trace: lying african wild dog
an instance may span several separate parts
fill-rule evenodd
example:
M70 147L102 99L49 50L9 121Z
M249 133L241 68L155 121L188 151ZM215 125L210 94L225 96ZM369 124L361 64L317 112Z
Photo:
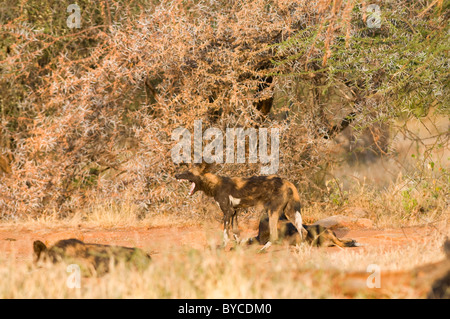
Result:
M270 240L275 242L278 238L278 234L277 225L279 217L283 214L293 223L299 232L300 236L307 234L302 225L301 208L298 191L293 184L277 176L255 176L246 178L219 176L209 172L210 165L203 163L193 166L185 172L175 175L176 180L188 180L191 184L189 195L193 195L196 191L202 191L207 195L214 198L220 207L224 215L223 221L224 225L224 244L226 244L230 235L231 226L234 228L238 226L234 222L237 218L237 209L255 206L263 206L264 211L268 213L269 219Z
M70 264L79 264L83 276L90 276L94 275L101 276L110 271L111 262L115 265L121 262L128 266L132 266L139 270L143 270L148 267L151 257L139 248L131 248L127 247L85 243L76 239L68 239L58 241L58 242L50 248L47 248L45 244L38 240L33 243L34 254L36 264L40 261L45 262L50 262L54 263L63 262Z
M319 247L328 246L351 247L356 247L361 246L354 240L339 239L333 231L320 225L303 225L307 233L305 240L308 243L313 246ZM278 225L280 236L280 238L292 245L298 244L302 241L295 226L287 220L287 219L284 215L280 217ZM246 242L250 244L258 243L264 245L269 242L269 218L266 216L260 219L259 228L257 237L251 238Z

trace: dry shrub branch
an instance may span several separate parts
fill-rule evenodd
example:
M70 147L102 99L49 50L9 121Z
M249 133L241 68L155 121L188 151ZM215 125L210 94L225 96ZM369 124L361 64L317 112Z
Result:
M348 127L361 131L375 124L389 125L394 118L428 110L430 106L445 111L442 77L427 67L449 67L443 56L445 49L440 42L448 29L443 22L448 15L448 3L439 1L432 6L398 0L382 7L384 17L381 28L371 29L366 26L366 1L317 1L254 0L248 1L128 1L112 0L100 2L78 1L81 11L82 24L80 29L68 29L66 4L56 0L43 3L36 0L17 4L8 0L0 18L1 119L0 126L1 167L0 186L0 216L6 219L57 211L63 216L100 200L120 200L133 198L134 203L144 211L176 211L185 199L173 182L173 172L177 169L169 154L175 142L170 138L174 129L183 126L192 132L194 120L202 119L204 128L216 127L224 131L228 127L279 127L282 132L279 175L289 177L307 196L323 197L325 176L330 165L341 160L335 153L336 145L335 137ZM250 175L259 171L259 164L222 166L223 173ZM408 105L415 83L423 85L416 104ZM395 51L405 41L417 45L403 55ZM387 152L386 145L372 144L371 148ZM433 52L420 45L425 38L427 46L433 45ZM385 57L387 49L392 53L390 60Z

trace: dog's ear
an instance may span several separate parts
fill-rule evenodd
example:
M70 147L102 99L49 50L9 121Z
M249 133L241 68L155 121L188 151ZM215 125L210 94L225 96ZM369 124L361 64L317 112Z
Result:
M37 240L33 242L33 247L35 259L36 263L39 260L42 253L43 252L47 251L47 249L46 245L42 242L38 240Z
M201 162L203 163L199 164L199 169L202 173L206 173L211 171L213 167L213 164L205 163L207 162Z

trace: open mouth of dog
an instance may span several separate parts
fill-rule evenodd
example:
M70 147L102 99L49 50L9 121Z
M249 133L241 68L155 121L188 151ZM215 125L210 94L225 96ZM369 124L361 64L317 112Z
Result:
M192 182L190 188L188 195L191 196L192 196L195 190L196 185L195 182Z
M195 182L191 182L191 185L189 191L188 196L192 196L194 193L196 185ZM178 179L179 182L184 182L189 180L186 180Z
M190 182L191 184L189 190L188 196L192 196L194 194L196 187L196 183L187 179L182 178L178 178L177 176L177 181L182 182Z

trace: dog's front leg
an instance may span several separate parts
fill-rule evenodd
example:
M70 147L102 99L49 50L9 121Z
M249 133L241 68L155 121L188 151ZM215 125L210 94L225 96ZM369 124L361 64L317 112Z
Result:
M223 222L224 233L223 236L223 245L224 247L228 244L230 237L231 234L232 220L234 214L234 210L226 203L219 203L220 207L224 215Z
M224 217L224 225L223 242L223 246L226 247L229 241L231 232L231 221L232 215L230 214L225 214Z

